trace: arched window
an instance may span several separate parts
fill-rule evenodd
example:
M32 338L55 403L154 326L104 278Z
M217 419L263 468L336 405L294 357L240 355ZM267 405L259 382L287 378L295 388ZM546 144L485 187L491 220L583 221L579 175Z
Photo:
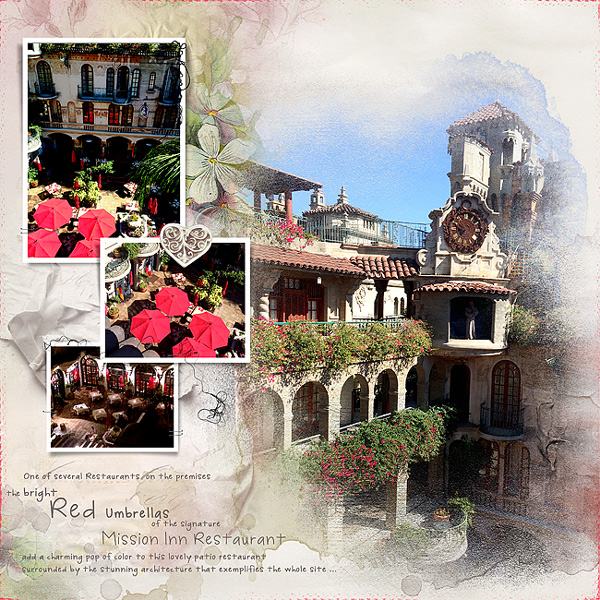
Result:
M161 105L157 105L154 117L153 127L158 128L162 127L162 122L164 111L164 107Z
M51 103L51 109L52 121L58 123L62 123L62 108L60 102L57 100L53 100Z
M166 374L165 377L164 392L167 397L174 398L174 373L173 369L169 369Z
M124 390L125 384L127 381L126 371L123 364L114 363L107 366L108 376L108 388L115 391L120 391Z
M83 102L83 122L85 123L94 124L94 107L93 103L89 102Z
M179 70L172 66L169 70L165 77L165 81L163 89L163 100L169 102L176 102L179 98Z
M510 429L516 429L520 422L520 372L517 366L513 362L504 360L496 364L492 373L491 424L494 427Z
M39 86L39 93L43 95L48 95L54 93L54 88L51 69L48 63L44 61L39 61L36 66L37 73Z
M108 119L108 123L111 125L119 125L120 110L119 106L111 103L109 106Z
M383 372L378 378L378 382L375 386L374 392L375 396L374 401L374 416L380 416L389 412L390 412L390 378L387 372Z
M141 365L135 368L135 392L137 395L146 396L158 384L155 368L149 365Z
M132 72L131 95L132 98L139 98L140 76L140 69L136 69Z
M132 125L133 115L133 105L127 105L122 107L122 115L121 124L123 125L130 126Z
M403 296L400 300L400 314L404 316L406 315L406 304L405 299Z
M82 66L81 72L81 76L82 94L89 95L93 95L93 68L87 64Z
M150 75L149 79L148 90L149 92L153 92L155 88L156 74L155 72L151 72Z
M163 124L162 126L166 128L175 128L178 122L178 106L170 106L165 108L164 115Z
M416 367L412 367L407 374L405 382L405 407L418 407L418 373Z
M294 441L319 434L320 411L322 399L318 384L310 382L302 386L295 395L292 408L293 415L292 430L292 440Z
M82 372L82 380L84 385L98 385L98 380L99 370L97 362L93 358L86 356L81 360Z
M398 316L399 314L399 300L396 296L396 298L394 298L394 316Z
M107 96L112 96L114 93L114 81L115 73L113 68L112 67L107 69L106 76L106 92Z
M128 94L129 76L129 69L126 67L120 67L117 72L117 84L116 97L119 99L126 99Z

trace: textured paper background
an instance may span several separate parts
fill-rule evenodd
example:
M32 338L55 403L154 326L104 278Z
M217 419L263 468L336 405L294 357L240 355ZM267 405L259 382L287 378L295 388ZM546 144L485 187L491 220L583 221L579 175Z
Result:
M94 496L101 503L145 502L160 493L175 511L190 518L221 518L224 530L240 523L246 528L255 518L263 528L270 514L283 519L286 513L276 498L253 505L249 442L235 409L235 372L229 368L181 368L180 452L176 457L146 454L135 457L50 456L46 452L43 377L44 343L62 336L95 343L99 325L97 269L90 265L22 265L21 260L22 70L20 40L24 37L186 37L190 45L187 64L192 72L203 47L197 32L203 23L224 34L233 17L243 17L234 48L236 78L246 84L248 109L264 111L256 128L265 147L279 150L282 160L293 151L294 140L303 135L301 123L327 131L342 115L371 130L375 139L396 134L398 123L389 120L389 113L436 110L437 103L422 104L423 86L438 75L448 54L489 52L497 60L525 67L544 87L553 115L570 129L575 157L587 170L589 202L588 234L594 233L598 213L597 6L595 2L488 1L452 2L433 1L393 2L325 1L247 2L171 2L135 0L84 1L10 0L0 3L0 143L1 237L2 459L3 518L1 596L16 599L149 599L333 597L403 597L399 582L390 569L363 570L347 562L324 558L322 563L335 570L324 576L269 577L225 576L217 578L157 575L46 576L33 580L20 578L9 562L11 536L29 537L38 549L50 542L66 552L82 546L97 547L100 524L79 519L48 523L46 504L6 497L7 488L22 489L25 473L68 471L146 472L162 468L182 472L206 471L214 475L210 487L190 482L171 488L125 484L61 484L60 491L84 502ZM598 594L595 571L567 573L557 572L508 588L502 578L464 582L459 588L439 590L424 589L419 597L442 598L591 598ZM271 555L270 560L319 564L319 554L291 541ZM213 406L214 395L227 389L226 418L218 425L198 419L198 410ZM581 292L588 311L595 311L595 276L587 278ZM265 17L271 26L260 47L257 43ZM594 274L595 259L591 256L581 271ZM367 177L386 177L385 173L367 173ZM311 178L319 173L298 173Z

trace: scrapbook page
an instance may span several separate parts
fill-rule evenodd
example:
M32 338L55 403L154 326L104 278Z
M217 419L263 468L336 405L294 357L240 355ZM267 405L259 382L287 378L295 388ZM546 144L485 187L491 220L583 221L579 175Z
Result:
M0 328L0 596L14 600L152 600L329 598L549 598L569 600L598 597L598 193L598 10L593 2L387 0L380 2L309 0L205 2L125 0L9 0L0 4L1 243Z

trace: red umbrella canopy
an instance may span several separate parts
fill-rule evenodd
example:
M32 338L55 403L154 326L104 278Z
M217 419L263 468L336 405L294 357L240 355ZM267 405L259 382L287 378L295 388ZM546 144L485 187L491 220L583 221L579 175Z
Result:
M77 257L86 258L99 257L99 240L89 240L85 239L78 241L73 251L71 252L70 257Z
M34 219L40 227L50 229L57 229L70 221L73 210L67 200L56 198L52 198L37 205L34 215Z
M189 303L188 295L181 289L174 287L163 287L157 294L155 298L156 306L164 313L169 316L181 316L188 310L190 302Z
M78 231L87 239L98 239L104 237L108 237L116 231L115 218L109 212L104 209L91 209L84 213L79 219Z
M132 318L130 329L131 334L144 343L158 343L170 333L170 320L163 313L158 310L153 310L145 309Z
M190 325L190 329L193 335L196 340L204 343L214 349L222 347L227 345L230 333L229 330L221 318L207 312L205 312L193 316Z
M208 357L215 358L215 351L204 343L191 338L184 338L181 342L173 346L173 356L186 357Z
M28 234L28 257L41 257L46 258L55 257L58 251L61 246L61 242L56 232L57 231L42 229L36 231Z

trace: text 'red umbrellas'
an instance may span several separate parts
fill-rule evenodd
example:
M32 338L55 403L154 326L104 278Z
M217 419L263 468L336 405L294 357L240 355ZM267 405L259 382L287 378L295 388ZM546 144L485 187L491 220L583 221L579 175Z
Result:
M173 346L173 356L184 357L210 357L215 358L215 351L204 343L191 338L184 338L181 342Z
M89 240L85 239L77 242L76 246L69 256L72 257L90 258L99 256L99 240Z
M156 306L164 313L169 316L181 316L188 310L190 303L187 294L181 289L174 287L163 287L157 294L155 298Z
M143 309L140 313L133 317L131 322L130 333L143 343L158 343L170 333L170 321L163 313L158 310Z
M84 213L79 219L78 231L87 239L98 239L104 237L108 237L116 231L115 218L109 212L104 209L91 209Z
M34 219L40 227L51 229L57 229L69 222L72 216L73 209L67 201L63 199L53 198L52 199L39 203L36 208L34 215Z
M208 312L204 312L193 316L190 325L190 329L193 335L196 340L204 343L214 349L227 346L230 332L222 319Z
M58 251L61 246L61 242L55 230L40 229L28 235L28 257L40 257L44 258L55 257Z

